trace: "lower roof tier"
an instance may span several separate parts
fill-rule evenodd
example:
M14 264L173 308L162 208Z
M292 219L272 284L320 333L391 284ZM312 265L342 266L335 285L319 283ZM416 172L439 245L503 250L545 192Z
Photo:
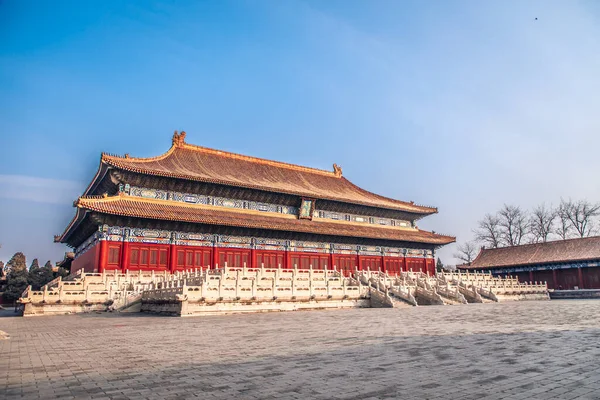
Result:
M92 212L110 215L153 220L170 221L245 228L324 235L387 240L428 244L439 246L454 242L454 237L436 234L418 229L382 226L370 226L342 221L330 221L298 219L297 216L249 210L226 209L214 206L181 204L169 201L142 198L130 196L121 193L117 196L105 197L82 197L76 203L78 213L62 235L55 237L56 241L72 244L69 239L87 213Z

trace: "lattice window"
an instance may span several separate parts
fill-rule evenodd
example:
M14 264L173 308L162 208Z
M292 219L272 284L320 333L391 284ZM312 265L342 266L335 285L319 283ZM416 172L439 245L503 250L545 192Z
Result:
M139 263L139 251L137 248L131 250L131 254L130 263L133 265L138 265Z
M119 262L120 248L118 247L109 247L108 256L108 264L118 264Z

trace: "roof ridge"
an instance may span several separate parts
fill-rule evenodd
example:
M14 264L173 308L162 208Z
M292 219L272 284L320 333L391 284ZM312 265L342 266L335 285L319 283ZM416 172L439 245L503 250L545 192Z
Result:
M185 142L186 131L179 133L175 130L172 141L172 145L168 151L161 155L153 157L132 157L127 153L123 156L110 153L102 152L101 161L113 159L125 159L140 162L149 162L164 159L177 149L185 149L193 151L199 151L211 154L224 156L236 159L273 166L278 166L301 171L320 174L340 178L342 177L342 169L334 162L332 171L280 161L245 155L228 151L215 149Z
M329 176L340 178L342 177L342 170L337 164L333 164L334 171L329 171L322 169L295 164L252 156L221 150L206 147L187 143L184 142L177 147L194 151L202 151L211 154L225 156L231 158L272 166L278 166L295 170L326 175Z

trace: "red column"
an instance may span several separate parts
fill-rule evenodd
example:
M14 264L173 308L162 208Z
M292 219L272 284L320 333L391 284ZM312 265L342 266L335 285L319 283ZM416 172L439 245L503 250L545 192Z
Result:
M557 277L557 273L555 269L553 270L552 271L552 277L553 281L552 284L552 288L555 289L558 287Z
M169 252L168 267L170 272L173 274L176 268L177 252L177 250L176 252L177 246L174 244L170 244L169 247Z
M584 283L583 279L582 270L581 268L578 268L578 273L579 289L584 289Z
M218 246L217 248L216 242L213 246L213 264L212 268L216 268L216 266L219 261ZM220 267L222 267L221 265Z
M247 267L254 268L255 268L256 262L256 250L253 248L251 248L250 255L250 265Z
M98 272L101 273L105 270L107 261L107 241L103 240L102 239L99 243L99 257L98 268Z
M328 256L328 264L327 268L328 270L332 270L333 268L333 264L334 262L333 257L333 253L330 252Z
M381 269L383 272L387 272L386 269L384 256L380 256Z
M529 271L529 281L532 282L533 282L534 278L533 277L533 271Z
M121 256L120 258L121 268L124 273L129 267L129 247L130 243L126 241L122 244L121 251Z

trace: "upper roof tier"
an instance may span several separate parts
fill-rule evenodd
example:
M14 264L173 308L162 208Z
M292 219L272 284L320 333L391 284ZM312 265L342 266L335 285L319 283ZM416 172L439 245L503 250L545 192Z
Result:
M121 157L102 153L102 163L117 169L143 174L204 182L296 195L310 198L330 200L421 214L437 213L437 208L417 205L412 202L401 201L374 194L355 185L343 177L341 168L334 163L333 171L328 171L258 158L192 145L185 143L185 132L174 133L172 146L165 154L150 158L134 158L127 155Z

